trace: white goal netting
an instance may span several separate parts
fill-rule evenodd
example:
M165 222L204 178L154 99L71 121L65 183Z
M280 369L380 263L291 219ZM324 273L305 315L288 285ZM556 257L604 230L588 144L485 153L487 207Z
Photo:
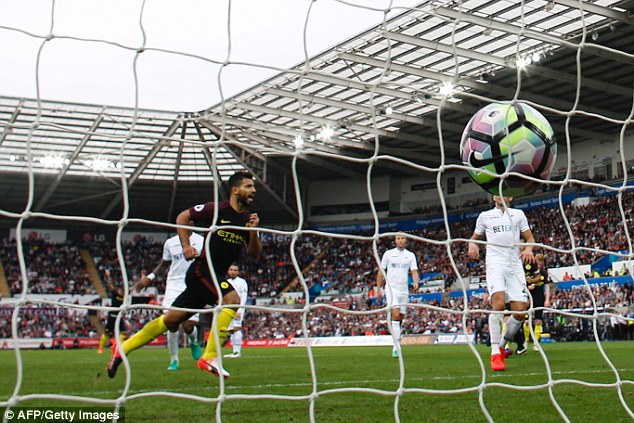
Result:
M207 418L230 421L240 414L240 402L300 402L305 405L302 421L360 418L320 407L320 402L340 395L333 408L369 395L390 400L377 417L413 421L434 400L435 417L458 420L461 406L478 412L473 421L510 421L522 396L536 393L550 420L573 421L581 418L570 398L599 390L614 419L632 419L632 367L605 341L632 340L633 319L631 214L634 210L630 181L634 165L631 133L634 87L631 4L619 1L359 1L253 2L230 0L222 2L96 2L56 1L30 8L18 2L0 6L0 51L4 51L0 104L0 287L2 291L0 339L16 376L4 378L0 407L6 410L41 403L78 403L127 409L127 416L146 419L153 415L134 410L135 401L151 398L207 404ZM32 391L24 348L30 338L56 339L60 324L69 332L82 330L70 323L114 310L137 329L162 307L138 303L129 292L135 281L159 262L160 254L150 241L175 231L175 215L194 204L226 199L224 181L238 169L255 174L265 258L256 264L242 263L254 297L268 299L248 306L246 327L256 339L288 339L305 348L302 394L282 393L265 375L283 371L285 357L271 358L257 387L220 379L209 395L189 390L190 385L210 385L202 371L185 387L164 382L160 390L134 384L146 363L124 359L118 386L105 391L103 380L59 392ZM472 115L489 102L529 103L545 115L555 130L559 151L552 179L541 181L535 195L514 200L525 211L536 235L536 250L544 254L554 283L543 320L544 340L532 354L541 358L538 372L514 357L503 377L489 370L489 350L482 346L490 304L482 291L483 261L468 259L467 247L478 213L491 205L486 194L469 180L459 152L462 130ZM372 333L380 346L391 346L389 310L376 303L371 291L381 256L398 232L405 232L420 265L421 289L413 295L404 325L403 351L385 389L368 371L364 380L331 380L337 358L319 356L326 338L348 341ZM468 353L469 375L457 370L464 363L446 351L447 376L408 361L408 356L429 360L435 347L415 344L445 341ZM90 281L103 279L106 267L120 280L126 293L121 308L109 308ZM549 351L548 340L587 342L593 350ZM594 355L588 374L567 364L583 354ZM45 330L36 330L49 312L59 317ZM277 409L262 409L261 419L273 421ZM529 342L537 336L531 314ZM468 405L444 408L454 398ZM66 266L79 274L54 270ZM242 363L230 363L237 374ZM219 222L202 232L218 230ZM597 406L582 413L602 412Z

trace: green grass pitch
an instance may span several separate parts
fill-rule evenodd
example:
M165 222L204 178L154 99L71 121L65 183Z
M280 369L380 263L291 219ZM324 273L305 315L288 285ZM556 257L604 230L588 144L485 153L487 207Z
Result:
M539 352L530 351L524 356L507 358L507 371L495 373L488 369L489 349L482 346L476 347L485 364L484 374L470 347L463 345L433 346L407 346L403 348L404 377L402 381L398 359L391 358L391 349L387 347L322 347L313 349L317 394L313 396L315 421L320 422L394 422L395 402L401 422L487 422L480 406L478 387L484 383L493 384L483 389L483 401L495 422L563 422L550 398L545 362ZM313 392L313 379L307 350L303 348L247 348L240 359L224 359L224 366L232 375L226 382L221 409L216 409L220 394L220 381L197 368L187 349L181 349L181 371L167 372L168 356L166 349L145 348L131 353L132 380L125 408L126 422L214 422L218 412L223 422L310 422L310 397ZM591 384L616 384L620 379L623 398L630 408L634 408L634 342L612 342L601 344L618 372L618 377L602 356L596 344L588 342L544 345L554 380L559 382L552 386L552 394L571 422L605 421L616 422L632 420L621 404L617 387L598 387ZM98 355L95 350L22 350L24 370L19 396L54 393L114 400L122 395L127 373L122 365L115 380L108 379L105 370L108 354ZM6 401L14 391L17 375L16 357L14 351L1 351L0 401ZM46 399L20 401L19 406L78 406L99 405ZM359 388L363 392L351 392L351 388ZM541 386L535 390L528 389L531 385ZM451 393L455 390L467 390L461 393ZM573 378L586 384L573 383ZM291 396L288 401L278 396Z

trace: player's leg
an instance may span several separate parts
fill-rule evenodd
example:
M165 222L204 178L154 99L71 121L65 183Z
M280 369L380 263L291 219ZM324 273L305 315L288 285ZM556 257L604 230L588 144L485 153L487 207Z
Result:
M535 319L533 320L534 326L534 331L535 337L533 340L533 349L537 351L539 350L538 344L539 344L542 331L542 326L543 310L535 310ZM535 307L544 307L542 305Z
M100 338L100 340L98 348L98 354L102 354L107 341L112 337L114 336L114 328L115 320L108 317L107 323L103 333L102 334Z
M235 345L237 339L235 335L236 331L240 329L239 325L236 318L234 318L228 327L228 331L229 335L225 341L222 345L224 348L230 339L232 347L232 353L225 354L224 357L229 358L235 358L234 353L236 349Z
M186 320L193 314L178 310L170 310L169 312L149 322L139 331L122 343L121 346L126 355L135 350L149 343L158 336L170 329L177 329L181 322ZM116 375L117 369L122 362L121 355L115 343L112 354L108 367L108 374L111 379Z
M233 352L234 357L240 357L241 355L241 351L243 340L243 333L240 327L234 331L234 332L231 337Z
M501 371L505 370L505 366L504 361L505 355L503 351L502 340L502 335L503 313L491 313L489 316L489 325L491 349L491 368L496 371ZM504 312L505 296L505 291L496 291L491 294L492 311L497 312Z
M198 360L202 356L202 352L198 340L198 335L197 324L199 320L199 314L196 314L188 320L182 324L182 326L190 346L191 354L194 360Z
M523 327L519 329L514 338L514 342L517 344L516 354L521 355L522 355L527 351L525 333L523 329L524 325L521 326Z
M502 343L502 326L504 317L503 312L505 308L506 298L506 283L503 270L495 266L495 263L489 263L486 268L487 288L490 298L493 313L489 314L489 326L491 350L491 366L494 371L501 371L505 370L505 366L504 361L505 355Z
M386 296L387 306L391 316L391 324L389 329L393 339L393 345L392 356L396 358L399 356L401 335L402 333L401 324L403 316L400 304L404 304L407 300L403 301L403 296L395 294L388 286L385 292Z
M180 334L178 329L174 330L169 330L167 333L167 343L170 360L167 370L179 370L179 354L178 352L179 348ZM174 289L168 284L162 303L165 308L164 312L168 312L174 301L183 291L180 289Z
M235 308L224 308L217 314L216 321L212 322L211 330L207 344L202 356L202 359L209 360L218 356L221 347L226 341L229 331L229 326L237 311L237 307ZM239 305L240 301L239 295L232 288L223 295L223 305ZM219 344L216 344L216 332L218 338ZM221 282L221 289L224 288ZM231 286L228 282L227 285Z
M168 329L167 336L167 341L168 349L170 357L170 363L166 370L179 370L179 358L178 354L180 335L179 330L173 331Z
M516 312L508 318L505 331L503 337L501 346L514 340L518 332L523 331L523 324L526 311L529 307L527 290L526 289L525 277L523 273L523 269L521 267L510 272L507 278L507 295L511 306L511 310Z

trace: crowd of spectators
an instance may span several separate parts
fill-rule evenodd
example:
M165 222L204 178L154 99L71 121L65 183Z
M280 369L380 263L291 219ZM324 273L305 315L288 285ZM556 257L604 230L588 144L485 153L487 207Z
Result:
M556 340L590 340L593 336L590 321L595 305L599 311L616 315L606 315L599 320L599 335L604 339L632 339L633 326L624 318L634 318L634 294L632 283L620 284L590 284L590 292L584 284L567 290L553 289L551 297L552 308L588 315L588 318L571 318L558 313L546 312L544 319L544 331L551 333ZM446 296L441 299L416 302L409 310L403 323L403 334L417 335L464 332L478 334L480 341L485 341L487 314L477 310L490 310L487 296L477 292L468 299L469 314L463 322L464 301L461 297L453 298ZM309 335L317 337L334 336L388 335L387 315L382 306L364 295L350 296L335 303L341 310L326 303L318 303L308 311L307 320ZM85 337L97 337L97 330L85 309L44 305L29 305L20 308L18 320L18 332L22 338ZM303 335L302 329L303 307L299 304L292 307L273 306L270 310L252 309L247 312L243 323L245 339L286 338ZM127 324L128 333L134 333L156 316L159 311L135 309L125 313L124 318ZM12 306L2 306L0 310L0 338L11 337L11 324ZM105 319L104 312L99 312L100 316Z
M553 309L587 315L587 318L573 318L554 312L546 312L544 319L544 332L552 332L555 340L569 340L573 333L581 339L588 340L592 338L590 318L594 312L594 304L600 312L608 313L599 318L599 335L604 339L617 339L616 332L630 340L634 322L630 324L625 318L634 319L634 295L631 282L621 285L614 283L590 285L590 292L585 285L565 290L552 289L551 301ZM469 312L465 322L463 318L465 307L462 297L453 298L449 297L438 300L421 301L409 309L402 326L403 334L418 335L445 333L470 333L479 334L479 342L486 339L488 314L477 310L490 310L490 304L486 295L479 293L471 296L468 301ZM314 337L335 336L379 335L388 334L387 315L382 306L363 296L348 296L340 310L320 304L311 308L307 316L309 335ZM283 311L276 308L270 311L253 310L247 311L243 325L246 339L302 337L302 314L297 307ZM628 330L614 329L614 323L628 327Z
M22 242L24 258L28 280L28 287L27 292L31 294L94 294L94 286L77 246L70 242L52 244L42 239L27 239ZM3 239L0 245L0 260L4 266L6 278L12 293L21 293L23 288L18 256L17 243L14 239Z
M265 242L262 255L255 261L245 260L240 263L244 277L248 280L251 298L275 297L298 279L291 255L291 247L309 288L319 284L323 295L349 295L351 311L371 311L367 314L342 313L326 308L313 308L309 317L309 325L315 336L354 335L387 331L385 317L367 297L362 297L374 283L377 269L376 261L391 244L391 237L379 237L375 247L371 236L364 238L328 237L305 233L293 242L291 237L277 237L274 242ZM574 265L574 254L580 264L591 264L606 253L630 250L627 235L632 228L633 194L626 193L621 198L622 213L616 196L601 197L586 206L563 206L565 221L558 207L536 207L525 210L538 242L563 251L544 250L549 268ZM30 239L23 242L29 293L95 294L95 287L77 246L70 242L52 244L40 239ZM431 226L411 232L412 238L408 248L417 254L421 274L446 279L456 278L452 258L460 275L467 277L484 275L484 261L468 259L468 239L473 231L474 219L457 219L447 228L443 225ZM403 327L405 333L416 334L459 331L465 330L459 310L463 302L446 300L440 304L431 304L449 310L441 311L417 307L410 314ZM81 313L53 316L24 309L19 321L24 323L24 336L55 335L60 331L86 336L95 331ZM142 273L151 271L161 259L163 244L140 238L122 244L122 256L130 283L134 283ZM301 313L282 313L271 317L264 312L251 312L245 323L249 337L293 337L301 327ZM110 269L115 283L121 283L121 264L115 246L106 242L93 242L87 245L102 280L105 269ZM600 286L593 293L597 306L624 310L634 305L631 286ZM0 245L0 256L12 293L20 293L22 288L15 241L4 239ZM591 298L584 289L575 288L569 291L556 290L552 302L556 309L587 309L591 304ZM474 315L467 322L466 331L482 330L481 316ZM472 296L470 307L486 309L489 305L484 299ZM142 317L131 317L131 332L142 325ZM6 319L0 319L0 337L8 335ZM160 293L164 291L164 277L155 282ZM571 250L573 245L569 234L573 236L575 251ZM566 326L553 320L553 325Z

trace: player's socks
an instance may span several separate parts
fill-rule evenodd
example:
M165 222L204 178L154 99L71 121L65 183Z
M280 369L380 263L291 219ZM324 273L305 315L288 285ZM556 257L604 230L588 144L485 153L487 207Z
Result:
M217 330L220 345L223 345L228 335L228 327L237 312L236 310L225 308L218 313L216 321L211 324L212 328L208 338L206 347L202 357L203 360L209 360L217 356L218 352L216 347L215 332Z
M396 342L399 342L401 338L401 322L399 321L393 320L391 323L392 330L392 334Z
M501 330L503 317L501 314L493 313L489 315L490 338L491 340L491 355L499 354L500 344L502 336L501 335Z
M188 340L189 340L191 353L194 360L198 360L202 355L202 353L198 340L198 332L196 327L195 326L191 334L187 334Z
M535 344L539 343L542 331L542 325L540 324L536 324L534 330L535 334L535 338L534 342Z
M170 355L171 361L178 361L179 339L179 332L167 331L167 340L168 350Z
M515 336L522 326L523 322L522 320L517 320L513 315L507 320L506 329L503 338L503 343L506 344L505 341L513 340ZM503 347L505 345L500 345Z
M139 331L122 343L122 349L126 354L147 344L160 335L168 330L168 329L164 322L164 315L161 316L149 322Z
M233 348L233 354L238 356L241 354L241 350L243 338L243 335L241 330L234 332L231 337L231 340Z
M108 338L105 332L101 335L98 348L98 352L100 355L103 351L103 349Z

